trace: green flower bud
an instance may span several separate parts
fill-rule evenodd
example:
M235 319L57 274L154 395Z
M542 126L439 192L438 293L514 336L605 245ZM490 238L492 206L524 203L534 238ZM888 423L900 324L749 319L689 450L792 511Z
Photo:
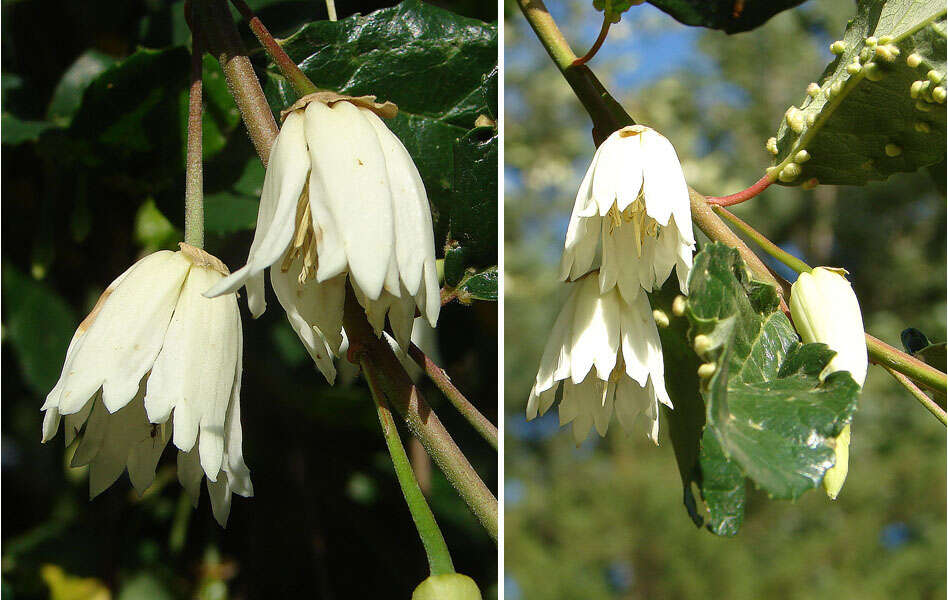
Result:
M481 600L482 596L476 583L468 576L456 573L450 574L432 575L423 581L414 591L411 600Z
M851 426L847 424L836 439L835 456L836 460L834 466L826 471L823 480L823 487L830 499L835 500L838 496L848 474L849 450L851 438Z

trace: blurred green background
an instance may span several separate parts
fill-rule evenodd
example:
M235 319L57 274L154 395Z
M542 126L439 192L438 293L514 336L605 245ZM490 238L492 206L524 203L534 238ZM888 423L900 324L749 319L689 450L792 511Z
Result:
M256 498L235 498L226 531L213 521L206 492L197 510L192 511L176 478L174 452L166 449L155 485L139 499L125 476L90 503L86 470L69 468L62 435L40 445L41 403L58 378L70 336L104 288L137 258L161 248L175 248L182 235L188 32L183 16L183 2L104 0L85 2L4 1L2 5L3 261L2 370L2 598L73 600L196 598L406 598L428 572L424 553L396 481L366 385L351 370L330 387L315 368L276 304L255 322L241 301L245 335L242 399L244 455L252 473ZM263 172L214 61L206 57L205 177L208 237L206 247L234 269L244 263L250 242ZM470 308L453 303L443 309L433 346L456 385L496 423L496 304L476 301ZM430 501L459 571L474 577L488 598L496 597L496 547L436 467L429 466ZM426 380L421 390L490 488L497 490L497 456ZM249 2L276 36L285 37L307 21L326 19L323 0L255 0ZM83 91L100 72L140 48L178 49L139 56L149 80L119 80L112 96L110 84L83 99ZM495 22L496 7L462 0L434 3L466 16ZM336 1L339 17L370 12L391 1ZM237 25L248 48L258 48L243 20ZM268 61L255 49L251 59L262 77ZM141 102L139 111L109 102Z
M871 367L854 422L849 477L837 502L830 502L821 491L811 491L796 503L770 501L763 493L751 490L744 527L734 539L718 538L694 526L683 507L681 484L667 431L662 432L658 449L645 440L645 426L630 436L615 421L605 440L594 435L577 449L566 429L560 431L555 410L534 422L525 422L524 409L546 337L567 290L557 279L558 261L576 190L593 153L589 120L512 1L505 6L505 550L505 597L509 600L596 598L800 598L921 599L945 597L946 565L946 430L880 367ZM756 181L771 161L763 145L775 132L787 107L803 99L807 83L817 79L832 58L827 46L841 35L856 3L837 0L810 0L797 9L781 13L755 31L729 36L721 32L685 27L646 3L625 13L590 66L637 121L660 130L675 145L690 185L708 195L732 194ZM733 211L789 251L814 264L847 268L870 332L898 348L901 330L916 326L935 341L945 341L945 163L924 172L900 175L865 187L772 188ZM587 1L549 1L549 8L577 53L584 53L597 35L602 18Z

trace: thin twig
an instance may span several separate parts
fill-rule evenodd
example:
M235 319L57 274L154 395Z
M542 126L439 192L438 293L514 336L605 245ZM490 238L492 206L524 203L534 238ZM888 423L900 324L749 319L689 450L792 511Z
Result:
M706 197L706 200L709 204L723 207L735 205L754 198L770 186L774 181L769 174L764 174L758 181L748 188L736 193L721 197Z
M933 415L944 425L948 426L948 416L944 410L934 402L934 400L927 395L911 380L903 374L896 371L886 366L882 367L904 387Z
M594 57L603 44L608 34L611 24L608 12L604 13L603 23L597 38L588 52L583 56L574 60L572 64L574 66L584 65Z
M436 364L420 349L413 343L409 343L408 354L423 370L455 408L482 437L496 450L498 446L498 439L497 429L491 422L478 411L454 385L444 370Z
M717 214L723 217L746 235L768 254L798 273L810 272L812 269L803 261L784 250L754 229L748 224L729 211L725 209L720 205L716 205L713 209Z

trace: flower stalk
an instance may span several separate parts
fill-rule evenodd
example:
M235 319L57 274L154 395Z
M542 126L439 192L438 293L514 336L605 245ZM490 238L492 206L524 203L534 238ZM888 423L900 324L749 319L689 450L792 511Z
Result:
M188 137L187 141L184 242L196 248L203 248L204 242L203 164L202 127L202 108L203 46L199 29L195 26L192 36L191 80L189 94ZM197 22L192 18L192 24Z
M364 353L359 360L376 405L380 424L394 467L398 481L428 558L431 575L451 574L455 572L452 560L442 533L416 479L390 410L369 358Z
M454 385L445 371L431 360L424 352L412 342L408 349L409 356L421 367L442 393L456 409L481 436L496 450L498 448L497 429L485 416L478 411Z
M542 0L518 0L518 5L540 41L575 92L593 121L593 139L597 146L613 132L635 122L602 86L588 66L572 67L576 57ZM716 213L703 195L690 188L692 220L710 239L722 242L738 250L750 270L763 281L770 283L784 296L788 296L788 286L781 282L748 247L721 219ZM890 368L933 390L945 392L948 385L946 374L907 354L867 334L867 346L871 362ZM788 313L786 302L781 297L781 308ZM805 264L801 261L796 265L802 269ZM756 237L767 239L758 233Z
M753 241L763 250L768 254L782 263L786 265L798 273L810 272L811 268L803 261L787 252L755 230L748 224L729 211L723 208L724 205L717 205L712 208L716 213L724 218ZM711 203L710 198L707 202Z
M883 365L883 367L896 381L904 387L937 419L944 425L948 426L948 417L945 410L940 407L935 401L926 394L911 380L906 376L899 372L887 366Z

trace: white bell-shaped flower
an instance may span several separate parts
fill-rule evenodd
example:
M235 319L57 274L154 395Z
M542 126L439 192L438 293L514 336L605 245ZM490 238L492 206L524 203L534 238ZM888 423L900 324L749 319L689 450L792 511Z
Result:
M71 466L90 466L90 497L94 497L114 483L126 468L132 484L140 495L153 483L158 461L169 439L178 449L178 477L197 506L201 480L205 476L215 519L224 527L229 516L232 493L247 497L254 495L249 470L243 461L239 400L242 354L242 328L235 294L211 300L201 294L226 276L226 267L214 256L182 243L180 252L159 251L138 261L107 288L89 315L79 326L68 348L61 377L44 402L43 442L53 439L64 416L66 445L80 437Z
M659 426L659 402L673 408L665 388L663 354L657 329L647 295L639 294L629 303L613 288L603 294L593 273L572 285L570 294L551 331L527 405L528 421L545 413L555 401L558 386L563 388L559 412L561 426L571 422L575 441L581 444L594 424L600 435L605 436L614 410L624 429L631 430L638 414L645 413L651 422L648 435L657 445Z
M561 264L561 280L575 280L591 270L600 247L601 263L599 274L600 291L604 293L617 286L624 297L631 302L642 289L649 292L663 284L675 267L681 291L687 294L687 281L692 265L695 242L692 230L689 193L676 152L670 142L659 133L645 126L633 125L614 132L599 146L580 186L568 228Z
M372 96L355 98L323 92L305 97L285 112L284 124L272 148L261 197L256 232L245 266L207 292L212 297L246 286L251 313L258 317L265 309L263 271L270 266L271 283L294 328L323 374L332 382L335 374L331 356L339 352L346 273L377 334L383 331L386 315L398 342L404 347L409 339L416 308L434 326L441 308L431 215L424 184L407 150L378 116L393 117L396 110L392 103L377 104Z
M836 371L847 371L861 388L865 382L868 366L868 355L860 306L849 281L845 278L843 270L823 267L817 267L809 273L802 273L791 287L790 309L796 329L805 343L823 343L837 353L821 373L821 379ZM842 488L848 473L849 448L851 437L851 429L848 423L835 441L836 463L824 474L823 485L829 497L835 500Z

